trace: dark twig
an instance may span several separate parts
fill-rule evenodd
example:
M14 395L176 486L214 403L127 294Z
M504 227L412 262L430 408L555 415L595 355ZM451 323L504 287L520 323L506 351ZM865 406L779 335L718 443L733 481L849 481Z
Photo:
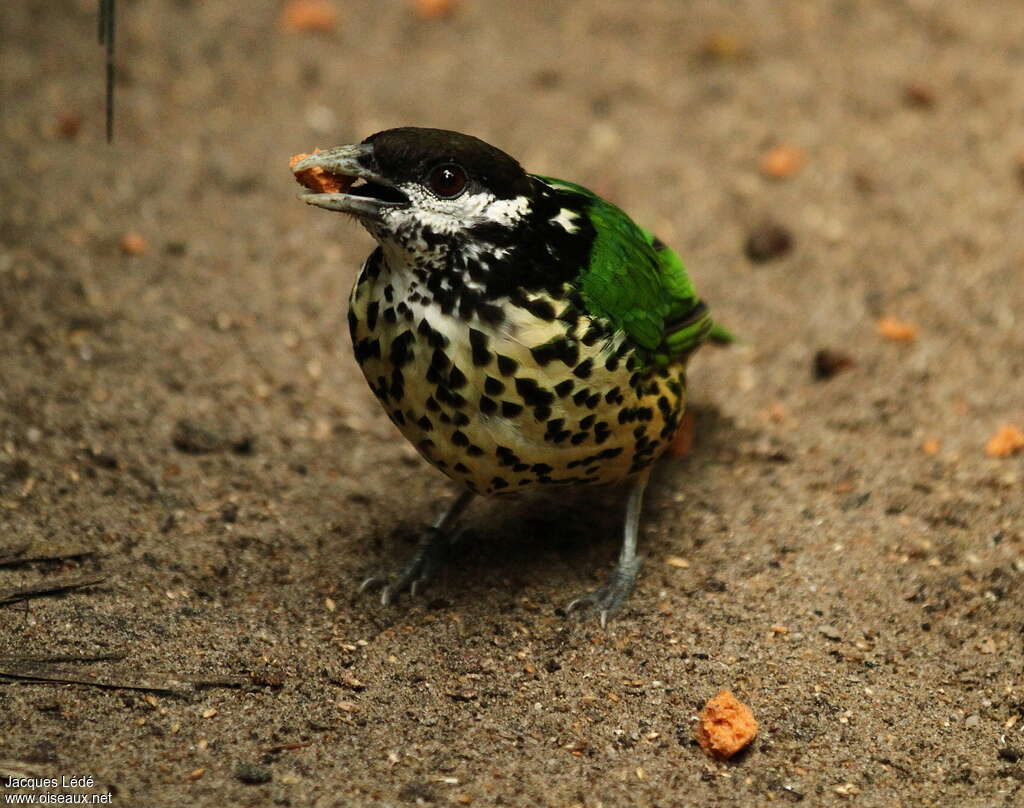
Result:
M24 555L29 548L29 544L14 552L0 557L0 567L7 567L18 566L33 563L52 562L83 558L94 555L96 551L88 550L73 550L43 555Z
M90 576L64 580L4 591L0 591L0 607L39 597L55 596L86 587L94 586L106 580L105 576Z
M290 742L268 747L262 750L266 754L275 754L284 751L290 751L305 748L311 746L313 742Z
M214 679L191 680L165 679L162 673L156 681L145 673L127 678L113 678L93 676L84 672L64 670L49 666L27 664L0 667L0 680L6 679L16 681L55 684L76 684L111 690L126 690L155 693L176 696L185 696L197 690L216 688L242 688L248 681L240 677L225 677Z
M98 39L100 44L105 46L106 52L106 138L108 143L112 142L113 134L114 99L114 82L115 76L114 57L115 35L115 0L100 0L99 5L98 30Z
M122 661L128 656L124 653L108 653L95 655L71 655L29 656L22 656L0 657L0 668L8 667L21 668L28 666L49 665L61 663L86 663L106 661Z
M65 671L54 668L26 666L0 669L0 680L5 679L16 681L58 684L76 684L114 690L127 690L158 693L169 695L186 695L190 689L187 682L171 681L159 684L151 683L145 680L119 680L101 679L85 673Z

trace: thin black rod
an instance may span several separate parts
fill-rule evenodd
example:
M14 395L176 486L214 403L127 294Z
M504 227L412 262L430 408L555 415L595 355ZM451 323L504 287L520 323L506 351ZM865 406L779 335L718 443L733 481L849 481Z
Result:
M115 0L99 0L98 36L100 44L105 46L106 56L106 137L108 143L112 142L113 134L115 67L114 59L115 43Z

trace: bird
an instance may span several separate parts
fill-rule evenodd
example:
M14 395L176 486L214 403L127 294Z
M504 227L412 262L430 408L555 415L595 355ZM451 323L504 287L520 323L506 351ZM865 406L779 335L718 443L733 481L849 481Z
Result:
M507 497L542 489L629 484L619 559L604 584L565 607L596 612L603 627L632 593L641 564L637 546L643 498L652 464L669 446L685 409L687 361L705 341L731 342L731 333L713 321L677 253L612 203L575 183L527 172L511 155L473 136L440 129L404 127L377 132L357 144L332 147L292 161L292 172L307 189L298 198L312 206L353 216L378 243L359 270L351 292L348 321L355 358L372 391L399 430L427 461L461 486L461 492L424 532L414 554L392 582L380 575L366 579L361 589L380 589L385 606L406 590L413 596L433 578L457 534L453 528L470 503L480 496Z

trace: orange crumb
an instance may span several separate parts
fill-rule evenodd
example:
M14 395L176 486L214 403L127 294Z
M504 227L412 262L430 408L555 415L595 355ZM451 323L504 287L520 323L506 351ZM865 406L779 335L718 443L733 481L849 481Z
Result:
M316 167L295 173L295 180L312 191L320 193L338 193L347 191L353 182L352 178L333 174L320 167ZM304 153L293 155L289 161L289 168L293 168L300 161L310 155ZM320 152L319 148L315 148L313 154Z
M902 321L890 316L886 316L881 318L877 323L877 329L879 334L884 338L892 341L907 342L913 342L917 339L918 328L912 324Z
M422 17L431 19L449 15L454 12L457 5L456 0L413 0L413 6L415 11Z
M788 414L784 405L780 402L774 402L763 413L768 420L774 423L781 423L785 421Z
M770 149L762 155L759 166L762 174L767 177L774 179L785 179L797 173L802 167L806 160L805 152L799 148L781 145Z
M82 117L76 113L70 112L64 112L58 116L55 128L56 134L64 139L71 140L75 139L79 133L82 123Z
M697 732L698 743L705 752L717 758L729 758L750 744L757 735L758 726L750 708L738 701L730 691L724 690L707 702L700 716Z
M924 441L921 446L921 450L927 455L934 456L938 454L941 448L941 444L939 440L935 438L929 438Z
M283 8L280 19L280 26L287 30L329 33L334 30L337 22L337 12L333 5L325 0L290 0Z
M143 253L147 248L147 243L144 237L137 232L131 231L122 235L119 241L119 246L122 252L127 255L137 255Z
M745 39L734 33L727 31L712 32L704 41L699 50L700 56L708 60L723 61L734 61L744 58L749 55L749 44Z
M667 450L670 456L678 458L687 456L692 453L695 437L695 430L696 418L692 412L687 411L682 415L675 435Z
M986 442L985 453L990 457L1007 457L1024 450L1024 431L1014 425L1005 424Z

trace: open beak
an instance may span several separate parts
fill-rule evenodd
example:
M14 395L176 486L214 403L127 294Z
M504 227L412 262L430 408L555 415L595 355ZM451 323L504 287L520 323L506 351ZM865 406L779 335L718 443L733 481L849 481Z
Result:
M341 189L337 192L310 190L301 194L299 198L305 202L325 209L350 213L363 218L380 219L386 209L409 206L409 200L395 185L378 171L371 143L335 147L309 155L292 166L292 170L299 182L308 187L315 185L307 179L314 174L325 175L329 185Z

